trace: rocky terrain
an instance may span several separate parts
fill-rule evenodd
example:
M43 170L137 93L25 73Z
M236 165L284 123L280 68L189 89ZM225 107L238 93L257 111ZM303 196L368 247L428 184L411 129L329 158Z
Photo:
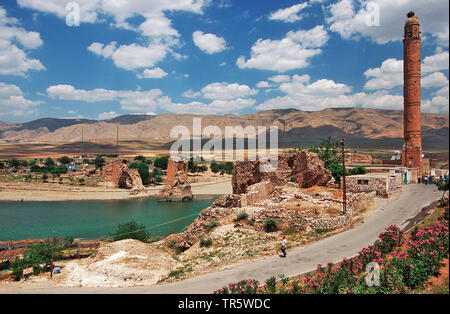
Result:
M302 137L312 139L318 139L329 136L336 137L376 139L383 138L402 138L403 122L403 111L397 110L381 110L361 108L341 108L339 109L327 109L311 112L301 111L293 109L263 111L253 114L239 116L228 114L219 116L209 115L176 114L144 115L126 115L107 120L69 119L58 119L46 118L24 123L14 123L0 122L0 142L7 143L64 143L81 140L81 129L83 129L85 142L94 141L98 142L116 139L117 125L120 125L120 137L124 140L170 140L170 131L174 125L183 125L192 130L192 117L202 117L202 126L215 125L221 128L223 134L225 126L264 126L274 125L278 126L284 138L295 138ZM422 135L424 142L439 143L448 147L449 129L449 114L436 114L422 113Z

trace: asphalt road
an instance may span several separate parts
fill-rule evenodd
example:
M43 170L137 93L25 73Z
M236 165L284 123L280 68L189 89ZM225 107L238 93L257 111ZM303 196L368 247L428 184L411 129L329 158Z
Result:
M207 294L232 282L236 282L245 279L255 279L262 281L274 275L277 276L281 274L288 276L293 276L315 270L318 264L325 265L329 262L337 262L346 257L351 257L355 255L363 248L374 242L380 233L384 231L389 225L396 225L402 228L408 225L420 212L422 208L439 199L442 194L434 185L411 184L403 187L403 191L399 192L387 199L377 199L365 221L352 229L304 247L290 250L286 258L280 258L278 255L241 265L219 272L202 275L176 283L126 288L54 288L46 290L32 291L21 290L20 293L147 293L160 293L165 294L178 293L182 294L203 293Z

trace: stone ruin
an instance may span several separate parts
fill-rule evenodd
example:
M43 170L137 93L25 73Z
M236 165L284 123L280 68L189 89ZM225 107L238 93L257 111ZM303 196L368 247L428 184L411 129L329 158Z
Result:
M278 155L278 167L269 172L261 171L270 163L259 160L253 161L240 161L235 164L232 180L233 194L222 195L210 206L202 211L194 222L182 233L169 235L165 241L166 246L177 247L184 251L193 246L200 238L205 236L209 231L207 224L211 221L233 217L244 210L250 217L255 219L255 228L262 228L266 218L275 218L284 229L293 228L297 230L305 230L309 228L328 228L333 229L343 226L349 221L352 209L356 210L365 206L373 195L363 200L359 197L348 195L349 209L348 215L333 217L324 216L317 217L313 209L300 211L295 208L297 203L303 203L310 207L319 206L330 208L336 212L340 210L341 204L332 193L334 182L331 172L325 168L323 163L316 154L305 150L288 155ZM325 187L323 192L309 192L307 188L313 188L317 186Z
M308 188L314 186L329 186L335 182L330 171L325 168L323 162L319 159L318 155L307 150L302 150L292 154L288 154L278 155L278 165L269 171L262 171L263 167L269 165L269 161L241 161L236 163L233 171L232 186L234 194L244 194L248 192L249 186L265 181L271 182L275 186L281 186L293 181L301 188Z
M103 167L102 174L103 179L106 181L108 186L112 187L128 189L139 189L139 190L144 188L140 175L137 169L132 169L128 168L128 161L124 159L123 160L119 159L107 164Z
M158 195L158 201L185 201L192 200L193 196L190 185L188 182L188 163L183 160L179 160L169 159L167 170L166 184L160 191Z

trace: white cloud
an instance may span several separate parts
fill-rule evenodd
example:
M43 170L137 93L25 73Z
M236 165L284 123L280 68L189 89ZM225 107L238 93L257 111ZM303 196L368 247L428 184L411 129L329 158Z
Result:
M365 84L364 88L369 90L384 89L389 89L399 85L403 84L403 60L391 59L384 60L380 68L370 68L364 73L365 77L369 79Z
M256 107L259 110L290 108L295 108L303 110L314 111L334 107L354 107L358 106L382 109L401 109L403 105L403 96L397 95L391 95L385 90L378 91L370 94L364 93L351 93L351 87L341 83L337 83L332 80L324 79L320 79L311 83L309 75L294 75L289 82L282 83L278 89L286 95L280 96L267 100Z
M214 54L222 51L226 49L227 48L226 43L226 41L221 37L219 37L214 34L208 33L204 33L200 31L195 31L193 34L193 40L195 45L200 49L208 54Z
M196 102L198 101L185 104L181 103L171 103L166 106L166 109L171 112L180 113L186 113L209 114L220 114L233 112L237 113L246 108L253 106L257 102L253 99L246 99L236 98L238 99L224 100L215 100L210 103Z
M422 63L422 71L426 73L428 73L443 70L448 70L449 68L449 51L445 51L431 56L425 57Z
M305 1L304 3L300 3L284 9L280 9L270 15L269 18L271 20L278 20L291 23L296 21L301 20L302 17L299 14L299 12L309 5Z
M32 114L36 113L36 107L42 102L25 99L23 94L21 90L18 86L12 84L8 84L0 82L0 115L5 117L10 116L28 116Z
M171 102L170 98L164 96L161 90L157 89L153 89L145 91L117 90L98 89L88 90L77 89L70 85L54 85L47 88L47 94L50 98L54 98L62 100L74 100L86 102L119 101L123 110L132 111L136 112L137 111L143 112L156 110L159 107L163 108L167 104Z
M278 75L270 77L267 79L273 82L278 83L286 82L290 80L290 76L288 75Z
M138 78L156 78L154 79L162 78L166 76L167 76L167 72L158 67L151 69L145 69L142 74L143 75L138 75Z
M143 68L153 67L157 63L163 60L166 56L168 52L168 46L164 44L159 44L151 43L147 46L141 46L135 43L128 45L122 45L116 48L116 42L112 42L108 45L104 46L103 44L95 42L90 45L87 49L95 54L100 55L106 58L111 58L117 67L127 70L133 70Z
M424 88L431 88L448 86L449 85L449 81L445 75L441 72L435 72L421 79L421 86Z
M326 20L330 26L330 30L339 33L342 38L347 39L357 39L360 37L367 37L379 44L384 44L388 42L401 40L403 35L403 27L406 20L406 13L412 10L417 13L420 20L422 32L430 34L435 39L437 44L448 47L448 41L449 17L448 13L449 7L449 2L440 0L430 0L426 1L408 0L397 1L387 0L364 0L360 1L352 0L342 0L328 6L326 10L327 17ZM380 26L373 26L367 25L366 20L374 11L366 4L377 5L379 9L380 22Z
M176 11L202 14L205 6L209 4L210 0L153 0L149 1L141 0L132 1L78 0L81 23L104 23L109 20L105 17L112 18L114 27L121 28L139 33L142 37L138 38L141 42L122 45L108 45L104 47L99 43L93 43L88 47L89 51L107 58L112 58L116 66L128 70L133 70L141 68L153 67L170 54L178 61L185 57L173 50L181 46L179 40L180 34L172 26L171 20L164 13ZM66 16L65 6L67 2L58 0L18 0L18 4L22 7L53 14L64 20ZM137 27L129 23L128 19L136 16L143 17L144 21Z
M103 112L98 115L98 120L106 120L114 118L120 115L120 114L117 113L113 111L109 112Z
M5 9L0 6L0 75L9 75L26 76L27 72L34 70L35 71L45 70L45 68L39 60L30 58L28 56L26 50L39 48L44 44L40 37L40 34L36 32L30 32L17 26L19 22L17 19L9 17Z
M182 94L183 97L190 98L198 98L202 96L201 92L195 92L191 89L190 89L186 91Z
M368 79L363 88L370 90L383 89L390 89L403 84L403 60L392 59L383 60L381 67L368 69L364 74L367 79ZM425 85L422 87L432 87L430 81L432 78L437 79L442 79L443 74L435 74L440 72L435 71L448 70L449 66L449 53L447 51L430 56L425 57L422 63L421 68L423 76L422 79L422 84L425 80ZM432 76L425 78L424 74L435 72Z
M54 14L60 18L65 20L67 12L66 13L65 7L68 2L64 1L54 0L17 0L17 4L22 7L32 9L43 12L48 13ZM96 22L98 18L97 12L99 8L101 1L99 0L78 0L76 1L79 5L80 11L80 22L91 23Z
M246 85L240 85L236 83L228 83L224 82L220 83L212 83L202 88L201 92L202 92L204 98L212 99L217 100L226 100L239 98L243 98L255 95L258 93L258 90L252 89Z
M430 100L424 100L421 105L421 107L422 111L436 113L448 113L449 111L449 99L448 95L446 96L436 96L434 97Z
M295 69L306 68L309 64L309 59L314 56L322 52L319 48L326 44L328 37L326 30L321 25L307 31L301 30L296 32L292 32L287 33L286 37L280 40L275 40L265 39L267 40L258 39L251 49L251 56L247 61L242 55L238 58L236 63L239 68L250 68L283 72Z
M272 86L266 81L261 81L259 82L258 82L256 86L259 88L269 88Z

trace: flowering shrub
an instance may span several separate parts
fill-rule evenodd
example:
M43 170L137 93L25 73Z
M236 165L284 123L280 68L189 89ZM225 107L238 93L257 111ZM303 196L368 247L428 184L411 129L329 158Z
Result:
M269 279L264 286L260 286L258 282L254 280L242 281L236 284L231 284L213 293L236 293L240 294L247 293L298 293L317 294L366 293L405 293L410 289L421 287L430 277L438 272L441 267L441 262L449 255L449 234L448 225L441 224L441 220L448 222L445 215L441 215L434 225L419 230L415 229L406 241L406 251L401 246L404 242L404 231L395 226L388 227L372 245L360 251L358 256L343 260L336 265L329 263L324 267L319 264L316 273L305 276L301 284L295 283L291 289L287 291L285 281L281 288L277 289L274 278ZM366 265L371 262L376 262L380 267L380 286L368 286L366 282Z

